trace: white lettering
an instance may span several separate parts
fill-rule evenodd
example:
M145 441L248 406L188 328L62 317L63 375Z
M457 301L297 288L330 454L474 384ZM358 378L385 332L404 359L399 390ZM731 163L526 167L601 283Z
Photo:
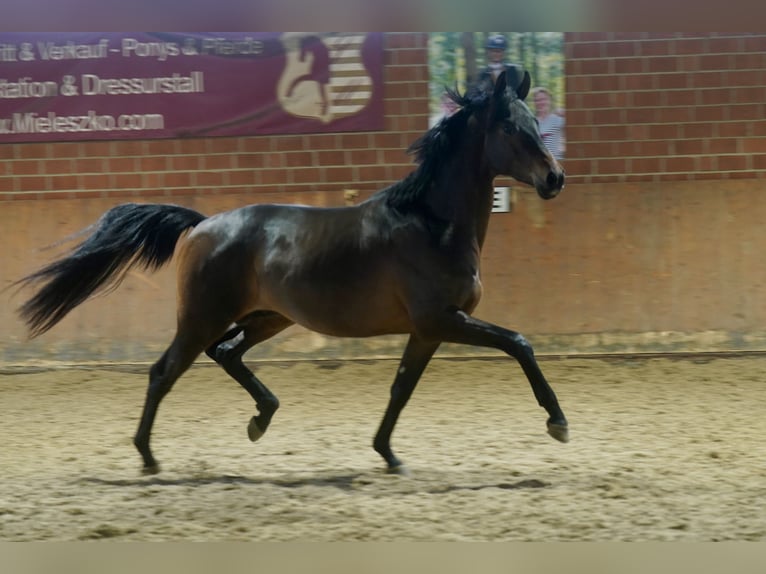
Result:
M70 41L62 45L59 45L52 42L38 42L37 45L39 54L42 60L60 60L83 59L102 59L107 57L109 40L107 39L101 39L98 44L76 44Z
M254 39L250 37L238 40L231 40L219 37L217 38L203 38L202 43L201 54L228 55L258 55L262 53L264 49L264 45L263 41Z
M110 115L100 115L91 109L86 116L59 116L50 111L45 117L33 112L25 113L14 113L12 118L0 118L0 134L20 134L113 131L133 131L156 130L164 129L164 116L160 114L123 114L117 117Z
M81 79L81 95L117 95L140 94L151 94L196 93L204 91L204 76L202 72L196 71L187 76L176 73L169 77L151 78L102 78L94 74L82 74Z
M40 82L34 81L29 77L23 77L14 82L0 78L0 99L37 98L57 96L58 88L57 82L48 81Z
M141 42L132 38L124 38L122 41L122 56L127 57L134 55L140 57L155 57L159 61L164 61L171 56L178 56L181 51L177 43L171 42Z

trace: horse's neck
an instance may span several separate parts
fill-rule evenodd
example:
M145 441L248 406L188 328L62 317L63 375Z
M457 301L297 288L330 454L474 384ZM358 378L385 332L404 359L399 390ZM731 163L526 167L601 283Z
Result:
M462 229L481 247L484 241L488 225L493 199L492 182L493 178L484 161L479 145L472 146L463 153L455 155L462 160L450 162L437 174L429 188L426 200L431 212L441 219L448 220L456 227Z

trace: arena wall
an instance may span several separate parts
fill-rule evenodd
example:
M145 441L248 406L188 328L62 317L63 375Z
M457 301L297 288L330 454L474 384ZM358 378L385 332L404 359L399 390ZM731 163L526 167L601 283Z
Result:
M527 187L500 178L498 185L511 185L512 211L493 215L483 261L484 298L475 314L526 334L540 353L766 349L766 308L759 293L766 280L766 268L760 255L766 206L757 194L763 191L766 156L766 35L566 33L567 186L558 199L544 203ZM385 130L378 132L196 139L0 145L0 227L5 245L0 261L0 288L49 260L65 246L40 250L97 219L108 207L127 201L172 202L210 213L256 202L290 202L329 206L358 200L404 176L413 167L404 149L428 127L427 34L395 33L385 35ZM153 361L174 334L175 272L172 265L155 274L131 273L118 291L86 303L45 336L30 342L13 311L26 294L5 291L0 309L0 361L10 364L67 361ZM255 359L397 356L403 337L357 340L329 339L294 327L248 356ZM466 353L467 349L447 347L444 353Z

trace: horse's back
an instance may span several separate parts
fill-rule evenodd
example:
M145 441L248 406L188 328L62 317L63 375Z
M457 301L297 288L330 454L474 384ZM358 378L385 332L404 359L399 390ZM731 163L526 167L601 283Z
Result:
M258 310L275 311L310 329L333 335L363 336L406 331L408 327L406 315L399 302L394 263L396 256L391 249L389 227L373 206L326 208L276 204L254 204L216 215L204 221L186 238L183 255L186 274L179 273L179 282L207 282L207 291L216 291L219 296L237 301L238 317Z

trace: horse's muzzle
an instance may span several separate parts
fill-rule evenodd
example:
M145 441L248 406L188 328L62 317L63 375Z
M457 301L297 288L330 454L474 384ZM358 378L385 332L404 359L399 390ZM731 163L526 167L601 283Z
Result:
M551 170L546 177L545 182L537 186L537 192L542 199L551 199L557 196L564 187L565 179L565 175L563 170L559 169L557 170Z

